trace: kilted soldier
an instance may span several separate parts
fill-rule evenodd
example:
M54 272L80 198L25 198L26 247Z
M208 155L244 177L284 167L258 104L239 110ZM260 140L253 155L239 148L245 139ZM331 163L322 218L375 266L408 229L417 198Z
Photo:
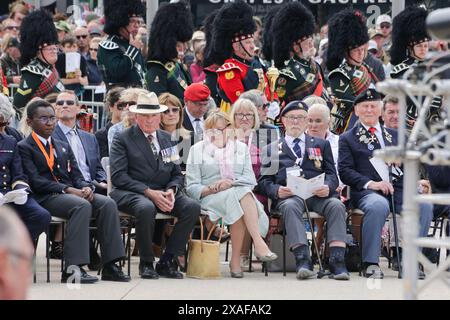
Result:
M393 21L393 27L391 53L391 62L393 66L391 73L391 78L407 78L413 71L417 67L422 64L425 59L428 52L428 41L432 39L427 34L425 22L427 15L427 10L417 7L408 7L396 16ZM427 119L428 123L436 122L440 116L440 109L442 102L441 97L435 96L431 103ZM416 106L412 100L407 98L407 129L411 130L418 115L418 111Z
M220 109L225 112L229 112L231 104L235 102L243 92L253 89L257 89L265 93L267 98L272 101L271 94L267 77L263 66L254 53L255 48L253 37L256 27L253 17L253 10L246 2L240 1L228 3L221 7L214 21L212 40L212 50L211 57L212 61L220 66L216 71L218 78L217 83L219 95L221 99Z
M109 36L99 44L99 49L97 59L97 63L103 75L104 82L108 88L119 86L128 87L144 87L144 81L145 65L141 50L143 43L135 38L137 34L140 24L140 20L146 9L140 0L105 0L105 24L104 31Z
M329 22L327 61L327 67L330 72L328 76L332 92L335 97L335 106L332 111L332 114L335 118L332 130L338 134L352 128L357 118L354 114L353 107L353 102L357 96L369 88L374 86L378 79L369 66L364 62L367 52L369 38L366 24L366 20L361 12L350 9L345 9L334 15Z
M24 67L22 70L22 76L19 87L14 96L13 105L20 112L33 97L43 97L52 92L58 92L64 90L64 85L60 82L59 75L55 67L58 49L57 45L58 41L57 32L50 14L44 10L38 10L25 17L22 23L20 34L20 40L21 62Z
M272 23L272 52L275 65L279 70L280 74L277 80L276 91L280 100L286 104L295 100L301 100L310 95L315 95L323 98L332 105L330 96L327 91L327 81L324 76L319 64L313 60L315 52L313 37L315 29L314 17L310 11L297 1L283 6L275 16Z
M146 75L147 89L159 95L164 92L168 92L176 96L179 100L183 102L185 89L191 84L191 80L189 72L185 65L178 59L178 51L177 47L184 48L186 42L191 39L193 32L193 26L192 17L189 8L185 2L177 2L179 3L162 4L156 13L150 29L149 50L147 65L148 70Z

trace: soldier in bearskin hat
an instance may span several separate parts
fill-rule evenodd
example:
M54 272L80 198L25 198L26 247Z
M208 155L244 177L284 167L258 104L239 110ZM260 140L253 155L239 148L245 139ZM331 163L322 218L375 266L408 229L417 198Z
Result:
M203 62L205 75L206 75L204 83L207 85L211 92L211 96L214 100L217 106L219 105L221 100L218 94L217 87L217 75L216 71L220 66L214 63L210 57L212 48L211 43L213 25L214 20L217 14L218 10L215 10L207 16L203 22L203 30L205 34L206 45L204 51L204 58Z
M268 99L271 99L268 80L263 67L259 59L255 57L254 51L255 47L253 39L253 34L256 30L256 26L254 21L252 8L244 2L239 0L235 2L225 4L219 11L214 21L212 40L212 49L210 57L212 61L221 66L216 70L218 77L218 89L221 100L220 109L225 112L229 112L231 104L235 102L243 92L253 89L258 89L265 93Z
M402 78L412 73L414 68L418 67L425 59L428 52L428 41L431 39L427 33L425 21L427 16L427 11L419 7L408 7L393 19L393 25L391 53L391 62L393 66L391 73L391 78ZM438 121L442 101L441 97L435 97L432 101L428 118L428 123ZM407 98L407 129L411 130L418 115L417 109L413 101Z
M361 12L350 9L344 9L333 16L329 22L327 61L327 67L330 72L328 76L332 92L335 97L335 106L331 112L335 119L332 130L338 134L350 129L355 123L357 118L354 114L353 109L353 102L358 95L370 87L374 87L378 79L369 66L364 62L367 52L369 38L365 18Z
M139 28L141 18L144 14L145 8L140 0L105 0L105 5L104 9L105 21L104 31L108 34L107 39L99 43L99 49L97 59L97 64L102 72L105 84L109 88L116 86L120 86L127 87L131 86L136 87L144 87L144 81L145 65L141 50L143 45L139 40L135 39Z
M162 4L156 14L151 26L149 42L149 51L147 65L148 71L146 75L147 86L148 90L154 92L158 95L164 92L168 92L176 96L183 102L185 89L191 84L191 80L189 72L184 64L179 60L178 56L177 45L184 47L184 43L188 41L192 38L193 30L192 16L190 10L185 2L178 2L176 3Z
M286 103L296 100L301 100L310 95L315 95L323 98L331 103L331 99L327 92L327 83L319 64L313 60L315 49L313 39L313 35L315 28L314 17L310 11L298 2L295 2L284 5L275 16L272 23L272 49L275 66L281 71L277 81L276 90L278 96L280 100Z
M29 15L23 20L20 31L20 41L21 63L25 66L22 70L22 78L18 89L14 96L13 104L16 109L20 111L34 97L45 97L48 93L57 92L64 90L64 86L60 81L55 65L57 58L58 46L57 48L58 38L51 14L43 9L34 12Z
M276 14L277 14L282 6L280 5L278 6L273 6L267 13L264 18L264 24L262 37L263 37L262 47L262 51L263 59L270 64L273 58L272 53L272 23Z

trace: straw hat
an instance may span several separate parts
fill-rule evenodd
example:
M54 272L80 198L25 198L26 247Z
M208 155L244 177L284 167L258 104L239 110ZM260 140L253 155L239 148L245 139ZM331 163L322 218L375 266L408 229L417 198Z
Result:
M167 106L159 104L159 100L154 92L149 92L151 93L142 93L138 96L137 103L136 105L133 105L129 107L129 111L134 113L141 114L154 114L163 112L167 110L168 108Z

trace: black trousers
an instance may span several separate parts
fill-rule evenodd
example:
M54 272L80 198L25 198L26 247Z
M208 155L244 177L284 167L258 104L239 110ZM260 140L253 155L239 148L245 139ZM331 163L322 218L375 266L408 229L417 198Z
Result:
M158 211L159 211L152 201L143 195L116 189L111 192L111 196L117 203L119 210L136 217L136 237L139 247L140 259L147 262L154 262L154 254L152 246L153 237L155 225L155 218ZM174 208L170 214L178 219L173 231L167 243L165 251L176 256L184 254L189 235L198 219L201 211L200 204L194 200L186 196L179 191L175 198Z
M100 244L102 261L103 264L117 260L125 256L125 252L120 233L120 225L117 207L115 203L111 198L94 193L94 198L92 202L71 194L57 194L52 195L41 202L41 205L49 211L53 216L68 219L64 244L64 257L66 266L75 265L84 265L90 263L89 254L89 228L91 217L96 219L97 234L97 238Z

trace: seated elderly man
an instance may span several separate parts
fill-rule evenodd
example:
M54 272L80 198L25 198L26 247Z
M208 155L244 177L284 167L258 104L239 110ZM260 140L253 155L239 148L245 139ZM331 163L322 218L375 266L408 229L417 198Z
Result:
M273 200L273 207L280 211L283 217L289 247L295 256L298 279L307 279L314 275L303 218L306 204L310 210L323 215L328 222L327 238L330 249L330 255L329 264L332 277L337 280L348 280L350 277L345 265L344 259L346 243L346 225L345 221L346 215L345 206L335 196L338 182L331 149L329 142L320 138L316 138L304 133L307 125L307 105L302 102L295 101L288 104L281 112L281 120L286 130L286 136L268 146L263 152L261 175L259 179L259 190ZM313 191L313 197L304 200L297 196L293 192L287 185L287 175L301 176L308 179L324 174L324 185Z
M136 124L117 135L114 139L110 152L110 159L113 189L110 196L118 203L119 209L136 217L136 235L140 254L139 273L143 279L156 279L160 276L177 279L183 278L183 274L178 271L177 257L184 255L186 243L200 213L200 205L180 192L184 179L178 162L179 158L178 150L169 133L158 129L161 121L161 113L169 108L164 105L160 105L156 93L139 94L136 105L131 106L130 111L136 113ZM156 266L156 272L153 263L155 255L152 246L152 242L157 211L173 214L178 220L168 241L165 250Z
M367 89L355 99L355 114L359 119L359 123L345 133L340 136L339 143L338 170L343 183L349 186L352 205L364 211L364 219L362 229L362 256L364 273L365 277L383 278L384 274L378 265L381 247L381 232L390 211L394 210L397 215L402 211L403 174L400 167L383 163L376 165L373 159L373 151L397 144L397 131L382 126L378 120L381 114L382 103L380 95L373 89ZM428 204L420 204L420 236L427 236L432 217L432 207ZM419 277L423 278L424 274L420 272ZM384 172L389 175L389 178L384 176ZM395 208L390 207L393 201Z

